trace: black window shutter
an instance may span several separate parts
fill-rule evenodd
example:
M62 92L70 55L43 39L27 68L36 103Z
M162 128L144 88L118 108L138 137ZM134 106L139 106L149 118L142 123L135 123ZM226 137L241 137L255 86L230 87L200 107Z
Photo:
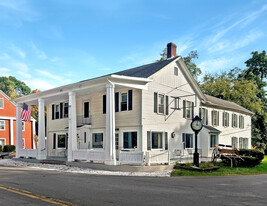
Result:
M208 111L207 108L205 114L206 112L206 125L208 125Z
M192 120L194 117L194 102L192 102L192 111L191 109L192 113Z
M214 116L213 115L214 111L211 111L212 121L212 125L214 125Z
M132 96L133 91L131 90L128 91L128 95L129 101L128 100L129 104L128 102L129 106L128 104L128 110L132 110L132 104L133 94Z
M60 103L60 119L64 118L63 117L63 103Z
M154 96L154 113L157 113L158 102L157 98L158 100L158 95L155 91Z
M223 126L226 126L225 123L224 119L225 121L225 112L223 112L222 123Z
M165 132L165 150L168 150L168 134L169 133Z
M115 112L119 112L119 94L117 91L115 94Z
M65 146L67 150L68 148L68 133L66 133L65 140Z
M103 114L106 114L106 95L103 95Z
M183 100L183 118L185 118L186 114L185 116L186 110L186 102L187 101Z
M52 120L54 120L54 104L52 104Z
M169 98L170 97L166 96L166 115L169 115Z
M217 111L217 126L219 126L219 111Z
M201 108L199 108L199 116L203 121L202 113L201 112Z
M182 135L183 149L185 149L186 135L184 132Z
M151 132L149 130L147 133L147 150L151 150L151 138L150 138L151 136Z
M53 149L56 149L56 133L53 133Z

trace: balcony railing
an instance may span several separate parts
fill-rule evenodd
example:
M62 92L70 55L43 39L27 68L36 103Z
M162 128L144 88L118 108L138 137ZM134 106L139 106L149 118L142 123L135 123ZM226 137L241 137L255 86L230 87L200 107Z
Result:
M91 115L87 118L86 118L82 115L78 115L77 118L77 125L91 125L92 121L90 120L92 120L92 116Z

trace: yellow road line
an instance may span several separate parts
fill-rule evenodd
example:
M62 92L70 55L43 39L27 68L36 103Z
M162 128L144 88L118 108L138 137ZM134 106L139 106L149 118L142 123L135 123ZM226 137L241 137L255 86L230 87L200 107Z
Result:
M34 194L31 192L25 190L21 190L16 188L8 187L10 186L5 186L0 184L0 189L1 189L18 194L29 197L35 199L50 203L52 204L64 206L75 205L69 202L64 201L52 198L40 195Z

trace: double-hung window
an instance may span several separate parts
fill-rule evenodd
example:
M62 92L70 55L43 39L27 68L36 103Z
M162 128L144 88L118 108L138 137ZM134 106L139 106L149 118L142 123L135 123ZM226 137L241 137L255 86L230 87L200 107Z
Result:
M169 97L163 94L160 94L155 92L154 95L154 113L166 115L169 115Z
M57 137L57 148L62 149L66 148L66 135L64 134L58 134Z
M163 149L168 150L168 132L152 131L148 131L147 134L147 150L159 149Z
M5 130L5 120L0 120L0 130Z
M92 136L93 140L92 141L92 147L95 148L103 148L103 133L93 133Z
M199 116L202 120L202 122L204 125L208 125L208 110L204 108L200 108L199 111Z
M227 112L223 112L223 122L222 122L224 127L229 127L229 113Z
M192 119L194 115L194 103L189 101L183 100L183 117L187 119Z
M127 93L122 93L121 96L121 111L127 111Z
M232 127L236 127L235 128L237 127L237 115L236 114L232 114Z
M2 98L0 98L0 109L3 109L4 107L4 99Z
M232 148L234 149L238 148L238 138L236 137L232 137Z
M84 104L84 109L83 107L84 111L83 109L84 114L84 118L89 118L89 112L90 114L89 105L89 101L85 101Z
M243 129L244 127L244 116L240 115L239 118L239 128Z
M152 149L163 149L163 132L152 132Z
M219 126L219 111L213 110L212 112L211 110L212 120L212 125L217 126Z
M136 149L137 147L137 132L124 132L123 135L123 148L126 149Z
M55 119L59 119L60 115L60 105L58 104L56 105L55 106Z
M68 103L64 103L64 118L68 118Z
M211 134L210 137L210 146L211 148L216 146L217 144L218 146L218 136L214 134Z
M186 149L190 149L188 148L192 149L193 147L193 134L189 134L183 133L183 135L182 140L184 144L184 148Z

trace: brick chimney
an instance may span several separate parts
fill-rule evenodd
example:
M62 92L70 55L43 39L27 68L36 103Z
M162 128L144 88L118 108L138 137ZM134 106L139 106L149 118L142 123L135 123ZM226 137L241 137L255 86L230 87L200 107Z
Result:
M167 58L175 57L176 55L176 50L177 46L173 43L171 42L167 44Z

